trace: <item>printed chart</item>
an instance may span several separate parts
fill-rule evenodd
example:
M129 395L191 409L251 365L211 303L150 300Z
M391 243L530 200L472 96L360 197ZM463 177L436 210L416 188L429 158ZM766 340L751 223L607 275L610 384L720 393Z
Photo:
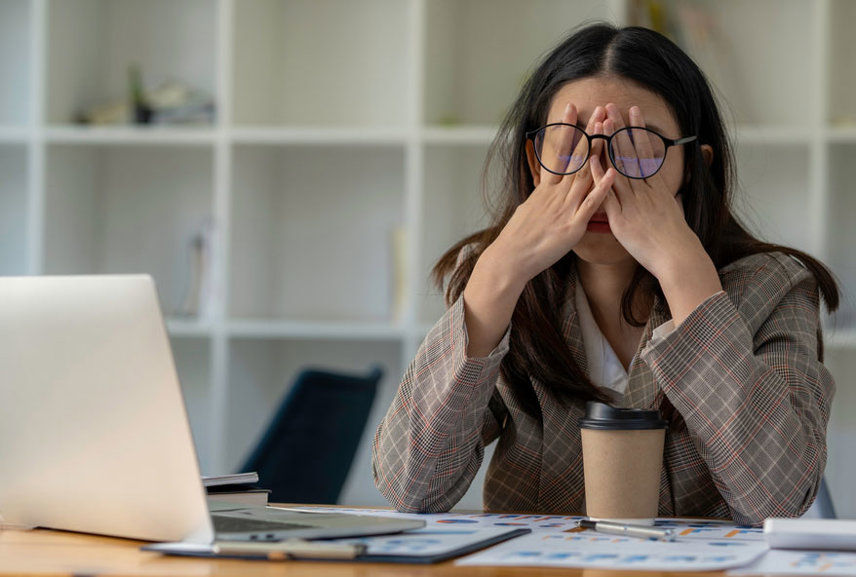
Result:
M577 529L578 516L477 513L405 514L385 509L369 509L314 507L299 507L303 511L322 511L421 519L426 522L425 532L437 531L432 537L453 537L455 529L467 533L474 538L480 533L492 529L517 527L530 529L531 533L486 549L459 560L460 565L490 565L614 568L648 570L729 570L729 575L738 576L767 574L800 575L856 576L856 553L769 550L762 528L735 525L725 521L678 519L656 519L655 526L675 529L677 540L673 543L662 543L622 537L615 537ZM391 540L376 543L375 551L406 554L441 549L440 541L429 543L420 539L428 536L413 535L414 540Z
M756 540L742 540L738 538L679 538L673 542L650 541L625 537L614 537L586 531L575 533L543 533L526 535L462 559L456 564L465 565L541 566L674 571L719 570L743 566L755 560L767 551L766 542Z
M577 522L584 517L578 516L478 513L405 514L383 509L300 507L300 511L327 511L422 519L427 525L421 532L436 532L435 537L452 530L465 532L515 528L529 529L531 534L518 537L459 560L462 565L545 566L638 569L643 570L721 570L749 564L768 551L762 529L736 525L722 521L698 521L686 519L656 519L655 526L674 529L678 537L675 543L661 543L631 538L610 536L578 529ZM429 545L416 533L409 537L402 536L383 543L377 543L373 551L394 554L416 553L414 548L423 550Z
M753 564L728 572L734 576L767 574L786 575L856 576L856 553L822 552L778 550L770 550L767 554Z

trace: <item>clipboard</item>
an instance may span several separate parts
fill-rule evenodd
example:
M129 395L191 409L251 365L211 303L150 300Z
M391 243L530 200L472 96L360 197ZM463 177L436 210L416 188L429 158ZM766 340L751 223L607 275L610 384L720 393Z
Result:
M435 528L426 528L390 535L355 538L310 541L295 539L278 542L216 542L212 544L175 543L160 543L143 546L142 550L177 556L238 559L268 561L302 560L389 563L433 564L477 551L531 532L528 528L495 527L470 530Z

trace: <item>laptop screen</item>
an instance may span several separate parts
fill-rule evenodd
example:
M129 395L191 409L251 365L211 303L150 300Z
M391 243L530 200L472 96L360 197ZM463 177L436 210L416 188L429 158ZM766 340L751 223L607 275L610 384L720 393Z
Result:
M34 277L0 277L0 473L0 516L9 523L161 541L212 542L213 533L189 425L153 280L145 275Z

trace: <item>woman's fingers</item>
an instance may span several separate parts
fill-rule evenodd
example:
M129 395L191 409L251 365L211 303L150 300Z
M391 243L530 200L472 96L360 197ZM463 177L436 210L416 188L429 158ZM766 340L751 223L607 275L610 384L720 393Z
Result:
M635 176L639 175L640 169L630 133L625 128L624 121L618 108L615 104L610 103L606 105L607 118L610 123L607 133L614 135L611 146L612 148L612 157L617 167L626 175Z
M621 174L616 174L615 180L613 187L615 194L619 196L619 200L623 197L634 193L632 180ZM604 130L606 134L614 134L617 128L612 118L607 118L604 122ZM618 157L615 162L619 162ZM626 170L626 165L622 168ZM617 146L614 142L613 147Z
M658 151L658 147L662 147L662 143L656 135L646 130L635 130L633 139L634 147L634 154L637 159L640 175L646 177L642 179L629 179L635 189L656 193L666 190L659 168L664 160L664 151ZM639 106L632 106L629 111L629 116L632 126L646 127L643 114Z
M574 133L576 140L575 145L569 157L566 172L570 172L577 171L583 167L586 160L590 153L589 149L590 143L588 138L579 130L574 129ZM602 112L598 106L590 117L585 129L586 133L590 134L591 127L596 120L602 116ZM572 180L576 177L576 173L569 178Z
M592 170L595 181L602 197L598 204L606 213L611 227L615 227L619 222L622 216L622 208L620 200L615 191L615 180L622 177L617 172L614 167L610 167L605 173L599 159L591 158Z
M595 186L585 199L579 211L579 216L587 223L598 209L602 207L611 223L616 222L620 214L620 206L613 188L614 181L618 174L614 167L609 167L605 172L598 156L590 159Z
M640 156L640 158L653 158L653 150L651 138L646 130L645 134L645 138L636 138L634 142L637 152ZM631 126L646 128L643 114L641 110L638 106L632 106L629 110L629 115Z
M659 168L662 159L656 157L654 148L654 140L656 137L648 131L639 130L634 132L633 142L640 169L640 176L647 176L655 173ZM641 109L637 106L632 106L629 111L630 122L631 126L646 127L645 121Z
M590 163L586 161L579 170L573 174L567 176L570 187L565 191L569 193L569 201L576 206L582 201L582 197L587 193L592 183L590 167ZM602 130L602 121L605 116L605 111L603 107L597 106L588 121L586 128L587 134L595 134ZM600 153L599 142L595 140L591 151L586 150L583 154L583 161L587 155L589 159L593 156ZM588 139L583 138L582 140L586 147L588 146Z
M542 166L548 166L550 170L541 170L541 180L549 184L556 184L562 181L564 175L555 173L561 173L574 151L579 145L579 141L575 141L574 135L576 131L572 128L563 126L555 126L546 130L541 137L543 142L536 146ZM578 111L574 103L567 103L561 119L561 123L573 125L577 122Z
M577 216L581 218L587 223L591 217L603 203L609 193L617 174L614 168L611 167L605 172L598 156L592 155L589 162L591 166L592 177L595 184L591 191L584 198L577 212Z
M585 130L590 135L602 133L602 123L606 115L605 110L602 106L597 106L589 119ZM587 150L589 158L600 153L601 145L600 139L596 139L591 146L591 150ZM585 163L577 174L577 175L590 182L590 167ZM588 139L585 139L587 145L588 147Z

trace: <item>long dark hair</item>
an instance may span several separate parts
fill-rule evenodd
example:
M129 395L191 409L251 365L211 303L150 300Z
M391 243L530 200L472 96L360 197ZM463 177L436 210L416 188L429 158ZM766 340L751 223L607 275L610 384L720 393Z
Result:
M579 28L546 56L528 80L504 120L487 156L485 178L494 162L501 164L499 202L488 227L459 241L440 258L433 270L433 278L441 290L447 277L446 298L449 303L459 298L482 251L495 240L516 209L535 189L526 154L526 132L545 124L553 96L568 82L595 76L616 76L632 81L662 97L675 115L683 135L698 135L697 143L685 147L685 173L690 176L680 190L686 219L718 269L740 258L753 254L777 251L797 257L815 277L828 311L838 307L839 292L834 278L824 265L802 251L761 241L750 234L731 212L731 196L734 180L732 152L716 102L703 73L686 53L663 35L641 27L618 28L602 23ZM528 282L513 312L510 351L503 360L501 370L505 379L515 388L528 411L535 414L539 407L529 380L533 376L564 398L602 399L602 394L593 386L572 355L564 339L559 314L568 279L576 257L572 252ZM645 323L633 315L637 295L663 296L655 278L640 265L622 299L622 316L635 327ZM713 148L713 157L709 167L702 154L701 143ZM820 358L823 345L818 333Z

